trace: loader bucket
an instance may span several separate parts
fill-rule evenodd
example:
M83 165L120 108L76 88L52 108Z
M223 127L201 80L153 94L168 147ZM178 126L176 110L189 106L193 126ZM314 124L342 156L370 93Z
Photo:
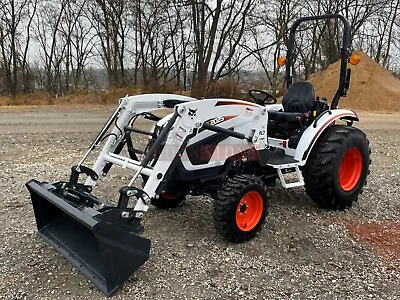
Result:
M148 260L150 249L150 240L139 236L137 227L130 230L118 224L113 223L111 218L91 208L77 208L66 201L62 197L52 193L49 189L47 184L32 180L25 184L30 193L38 230L40 235L107 296L114 294L121 284Z

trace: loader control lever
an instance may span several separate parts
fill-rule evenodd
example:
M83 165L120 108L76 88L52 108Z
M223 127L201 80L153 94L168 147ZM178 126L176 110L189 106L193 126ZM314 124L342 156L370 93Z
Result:
M298 116L297 115L296 120L299 121L301 128L305 128L306 127L311 114L311 112L308 112Z
M245 135L241 133L233 131L234 130L228 129L206 123L203 123L203 124L202 128L208 130L218 133L226 134L226 135L240 139L247 139Z

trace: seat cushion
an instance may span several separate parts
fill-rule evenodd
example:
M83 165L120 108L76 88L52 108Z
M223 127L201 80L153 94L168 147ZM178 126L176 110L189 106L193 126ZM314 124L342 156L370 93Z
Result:
M314 88L310 81L299 81L292 84L284 95L282 100L282 104L285 112L289 112L306 113L312 110L314 103L315 97Z
M268 118L269 120L273 120L281 122L294 123L298 123L299 125L299 119L298 121L299 116L301 118L303 117L303 113L286 112L276 111L268 111Z

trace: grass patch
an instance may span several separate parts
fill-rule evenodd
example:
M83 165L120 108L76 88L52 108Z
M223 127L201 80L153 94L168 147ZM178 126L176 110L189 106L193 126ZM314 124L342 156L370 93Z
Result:
M55 97L48 93L33 93L15 96L16 97L8 96L0 96L0 106L31 106L54 105L80 105L84 104L95 105L101 105L114 104L121 98L127 95L134 95L141 94L143 91L136 89L124 89L120 89L104 90L103 91L93 92L80 91L58 97Z

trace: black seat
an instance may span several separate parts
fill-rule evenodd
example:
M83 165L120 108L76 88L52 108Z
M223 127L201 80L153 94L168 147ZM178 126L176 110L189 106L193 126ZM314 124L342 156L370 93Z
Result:
M285 112L306 113L311 111L314 105L315 96L314 89L313 85L308 81L300 81L292 84L284 95L282 100L282 104Z
M292 84L284 95L282 101L283 111L268 111L269 119L274 120L280 122L299 123L298 117L303 117L303 114L310 112L314 106L314 101L315 95L313 86L310 82L306 81L300 81Z
M301 127L305 118L305 114L310 112L313 110L315 97L313 85L307 81L300 81L292 84L284 95L282 101L283 111L268 111L268 116L269 120L268 127L268 135L275 138L287 139L293 136Z

